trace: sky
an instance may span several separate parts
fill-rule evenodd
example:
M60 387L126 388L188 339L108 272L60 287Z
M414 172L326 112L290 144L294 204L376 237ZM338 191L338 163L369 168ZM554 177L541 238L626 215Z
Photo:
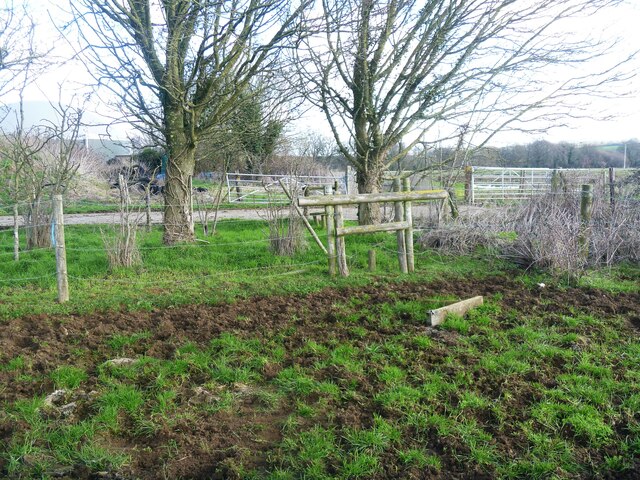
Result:
M526 143L541 139L554 142L565 141L576 143L608 143L640 138L640 76L626 87L628 95L615 98L592 98L586 108L594 116L610 115L614 117L606 120L590 120L586 118L570 119L570 127L550 128L543 134L504 133L497 136L491 141L492 145L499 146L515 143ZM92 90L86 86L93 82L84 65L77 61L68 61L60 66L51 68L25 91L25 100L39 102L58 99L58 86L62 85L62 98L64 102L80 102ZM587 21L576 22L574 28L578 35L587 33L609 39L613 34L621 39L620 55L640 46L640 0L629 0L627 3ZM53 47L52 54L61 61L70 58L79 46L74 44L74 38L60 39L59 34L52 24L63 17L58 8L61 3L54 0L27 0L28 8L38 22L38 41L43 45ZM288 129L295 133L315 131L330 137L330 131L322 114L316 110L311 110ZM86 104L86 109L95 112L89 116L96 123L100 123L100 112L106 112L105 107L94 94ZM112 136L122 138L133 132L123 126L111 129ZM104 126L87 127L88 136L95 137L105 133ZM640 57L633 60L628 68L640 74ZM7 104L17 101L16 95L6 95L0 101Z

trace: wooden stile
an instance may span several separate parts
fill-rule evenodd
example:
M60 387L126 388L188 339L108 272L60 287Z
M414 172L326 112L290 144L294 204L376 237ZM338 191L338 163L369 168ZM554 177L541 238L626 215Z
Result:
M327 235L328 239L327 252L330 275L335 276L339 270L341 276L348 276L349 272L346 258L345 235L395 231L397 235L398 257L401 273L413 272L415 268L413 237L412 201L425 200L447 200L449 196L448 192L444 190L436 190L410 191L410 185L409 180L405 178L404 185L398 177L394 182L394 192L387 193L344 195L331 195L331 187L325 186L325 195L321 197L298 198L298 207L321 206L325 207L325 216L327 223ZM343 205L352 205L362 203L378 203L381 202L394 202L394 211L395 221L390 223L374 225L363 225L344 227ZM369 267L371 271L375 270L375 251L371 250L369 254Z

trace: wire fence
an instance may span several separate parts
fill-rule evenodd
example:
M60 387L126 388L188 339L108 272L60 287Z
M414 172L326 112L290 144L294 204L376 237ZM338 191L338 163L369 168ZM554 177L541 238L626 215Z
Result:
M67 264L62 269L72 290L78 286L104 285L106 289L119 286L130 286L134 289L154 286L179 287L214 281L229 282L242 276L256 274L263 278L299 275L313 268L320 272L326 269L327 258L318 251L282 258L270 252L272 242L267 215L253 215L249 218L217 219L217 235L204 236L200 217L195 211L193 221L198 234L195 242L166 245L162 243L161 229L145 230L144 212L133 211L134 224L141 236L135 248L144 256L144 267L127 272L113 271L108 264L108 247L104 240L118 235L122 220L122 213L111 213L100 218L112 224L87 224L67 229L64 244L64 252ZM59 218L54 214L54 202L41 202L42 219L26 216L31 204L22 202L18 204L20 215L9 218L11 224L0 226L0 289L12 288L19 293L25 286L50 289L59 284L61 268L56 233L62 227L69 227L68 216L64 215ZM44 231L41 245L27 245L27 237L35 230ZM173 265L193 263L193 270L173 269ZM311 235L304 233L306 243L313 248ZM165 229L182 224L164 222ZM295 238L281 235L280 241ZM210 226L213 222L213 214L207 219Z
M216 222L219 229L217 236L198 235L194 243L162 245L160 229L156 229L143 236L136 248L143 254L146 269L143 275L128 275L118 279L122 272L113 273L107 264L107 248L103 239L114 236L120 227L121 215L113 212L109 217L113 224L86 225L78 230L70 230L64 248L69 264L68 280L73 283L88 282L110 285L179 285L194 284L194 279L183 272L173 276L170 262L197 264L197 259L202 258L202 271L197 273L199 281L216 280L229 281L235 277L255 271L266 278L303 274L309 267L321 272L331 258L318 250L313 253L283 259L270 253L269 225L266 219L220 219ZM57 224L52 201L42 201L38 206L41 217L28 217L30 204L22 203L18 224L0 230L0 286L18 288L31 284L52 288L61 275L55 233ZM440 247L446 244L454 246L449 253L470 253L465 245L474 234L487 229L487 218L492 219L491 231L495 234L519 230L516 223L524 219L522 211L514 216L519 207L502 206L499 214L493 209L463 211L462 218L454 222L444 220L442 204L432 203L430 211L433 215L420 219L413 230L421 246L443 251ZM624 254L628 258L637 258L640 245L632 247L640 234L640 192L629 195L609 195L609 190L597 189L593 192L594 214L588 220L593 242L599 241L597 250L602 252L604 243L608 242L613 246L603 253L608 263ZM544 194L548 198L555 198L572 205L574 217L580 210L580 192L572 188ZM387 255L387 263L392 266L394 257L404 253L394 246L393 236L387 235L383 242L367 246ZM352 246L346 261L356 268L366 267L366 252L360 244L356 250ZM581 232L579 220L573 224L576 243ZM432 255L434 250L415 251L416 258ZM315 249L308 233L304 236L311 249ZM169 258L167 269L160 266L164 257ZM452 238L443 240L443 233L449 230ZM193 222L201 229L196 213ZM136 219L145 216L140 212L135 212ZM392 211L387 211L387 221L391 220ZM616 212L607 217L606 211ZM216 265L208 263L213 257ZM435 241L428 236L440 237ZM177 224L164 224L169 228ZM549 243L557 240L545 239ZM137 222L141 228L144 222Z

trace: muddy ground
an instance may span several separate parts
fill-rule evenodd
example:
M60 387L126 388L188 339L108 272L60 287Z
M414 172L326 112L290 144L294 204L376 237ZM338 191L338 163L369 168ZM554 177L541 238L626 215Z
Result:
M351 332L336 320L339 306L356 298L366 298L369 304L447 295L465 298L477 295L495 296L506 312L510 309L528 314L558 315L582 312L605 318L621 315L626 317L630 334L640 333L640 293L612 294L593 289L528 288L519 282L502 277L486 279L445 280L427 284L409 283L375 283L363 288L328 289L309 295L254 298L221 305L184 306L149 312L112 312L81 316L48 317L44 315L22 318L0 325L0 359L3 363L19 355L28 357L35 372L43 374L44 381L36 383L19 382L8 372L0 370L0 401L6 404L18 400L51 393L55 388L45 375L60 365L77 362L77 348L87 351L79 366L87 367L89 381L82 387L89 392L96 381L96 367L114 356L106 341L115 334L125 335L148 330L151 336L125 352L128 356L145 355L163 359L173 358L177 348L188 342L203 346L224 331L248 338L271 336L295 326L285 345L292 352L310 339L349 338ZM235 413L220 412L197 420L187 419L172 428L163 430L150 437L126 436L117 437L117 448L130 452L133 461L124 471L106 478L227 478L231 470L227 469L238 455L243 455L243 462L258 469L266 465L268 455L282 439L281 424L291 411L291 405L282 405L278 410L265 413L254 408L255 399L248 396ZM351 402L337 408L337 423L359 427L368 422L375 407L365 401L359 409ZM454 460L446 462L447 445L441 445L445 467L440 474L423 478L481 478L483 473L461 471ZM295 364L304 365L309 359L288 356L282 364L265 366L264 376L268 379L276 376L281 369ZM21 426L9 423L0 416L0 441L7 441ZM415 323L406 328L425 332L447 342L444 332ZM378 330L368 332L369 337L384 338L397 332ZM161 452L170 440L177 450L169 459ZM81 469L69 474L69 478L93 478L89 472ZM338 382L342 380L330 368L321 374ZM377 389L375 384L366 385L368 379L360 378L364 391ZM267 425L258 431L246 427L250 424ZM389 473L378 478L407 478ZM406 473L411 478L422 478L421 473Z

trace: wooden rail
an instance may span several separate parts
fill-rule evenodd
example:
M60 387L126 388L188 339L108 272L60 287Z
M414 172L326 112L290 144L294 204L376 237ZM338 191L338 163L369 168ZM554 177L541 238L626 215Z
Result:
M411 201L445 199L449 198L446 190L422 190L424 191L400 192L394 192L370 194L359 194L323 196L299 198L298 203L300 207L313 206L330 206L366 203L400 202Z
M384 232L403 230L410 228L409 222L403 221L401 222L394 222L382 224L370 225L362 225L337 228L336 233L337 236L344 236L354 234L362 234Z

